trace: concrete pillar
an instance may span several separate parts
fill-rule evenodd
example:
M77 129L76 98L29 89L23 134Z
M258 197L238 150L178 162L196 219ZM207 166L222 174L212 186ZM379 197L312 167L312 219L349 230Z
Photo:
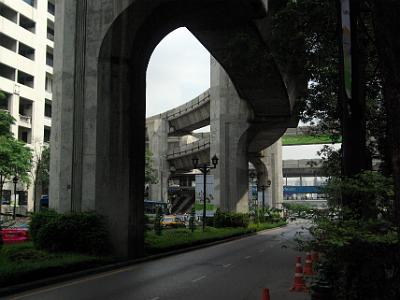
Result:
M168 145L168 120L163 116L155 117L146 121L147 130L149 139L149 149L153 155L153 168L155 169L157 178L157 183L149 185L149 199L158 201L167 202L168 196L168 180L170 175L169 166L167 161Z
M272 207L277 208L282 208L283 198L283 173L282 168L283 170L282 155L282 141L280 138L279 140L270 147L269 147L271 155L271 170L270 174L271 183L271 187L270 187L272 195Z
M223 211L248 212L248 169L247 146L247 138L248 120L251 113L247 103L240 98L233 84L224 70L212 56L211 61L210 115L211 135L211 143L210 156L217 155L219 159L218 167L212 173L215 177L215 192L216 202Z

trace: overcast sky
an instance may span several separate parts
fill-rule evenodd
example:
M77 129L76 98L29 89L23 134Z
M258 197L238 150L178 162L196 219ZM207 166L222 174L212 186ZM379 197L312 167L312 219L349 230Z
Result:
M152 116L185 103L199 95L209 88L210 84L210 57L209 53L195 37L185 28L179 28L165 37L155 49L150 60L147 72L147 87L146 116Z
M185 28L181 28L172 32L161 41L154 51L150 60L147 72L147 104L146 116L152 116L166 111L177 106L185 103L194 98L209 88L210 84L210 56L208 52L194 36ZM309 145L307 146L291 146L283 147L283 159L307 159L318 158L317 151L321 149L323 145ZM335 148L341 147L338 143Z

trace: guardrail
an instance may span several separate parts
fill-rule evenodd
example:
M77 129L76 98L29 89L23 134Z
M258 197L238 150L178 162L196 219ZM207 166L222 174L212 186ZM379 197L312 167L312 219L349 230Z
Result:
M177 147L167 154L167 160L169 159L173 159L177 158L191 154L210 148L210 139L203 139L205 140L200 140L186 145L183 147Z
M172 110L171 109L171 113L167 112L167 118L168 120L172 120L177 118L194 110L194 109L199 107L209 102L210 100L210 95L209 91L206 91L195 99L187 103Z
M21 115L19 115L20 121L26 123L31 124L31 117L23 115L19 114Z

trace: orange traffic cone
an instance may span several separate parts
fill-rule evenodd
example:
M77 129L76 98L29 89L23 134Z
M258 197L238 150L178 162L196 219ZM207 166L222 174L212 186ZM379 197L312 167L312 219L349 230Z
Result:
M309 253L306 254L306 259L304 269L304 273L302 274L307 275L314 275L313 269L312 266L312 261L311 254Z
M307 290L303 277L303 270L300 256L298 256L296 260L295 276L293 285L290 291L301 292L306 292Z
M262 300L270 300L269 289L265 288L264 288L262 292Z
M312 261L314 262L318 262L319 260L319 253L315 251L312 251Z

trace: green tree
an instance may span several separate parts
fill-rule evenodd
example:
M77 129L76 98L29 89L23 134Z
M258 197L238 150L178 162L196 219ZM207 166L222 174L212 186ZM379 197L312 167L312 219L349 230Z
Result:
M393 172L396 192L395 203L397 226L400 226L400 117L400 62L398 55L400 52L400 40L398 37L398 30L400 27L400 3L396 0L372 0L367 1L371 6L373 18L375 42L380 63L379 68L382 74L383 97L387 114L387 125L389 151L390 162L393 167Z
M4 121L0 126L5 130L1 131L5 134L0 135L0 194L2 200L3 187L5 182L14 176L18 176L19 180L26 185L30 185L30 177L29 175L32 168L32 154L31 149L24 144L24 143L17 140L10 134L10 128L14 121L14 119L10 116L8 112L0 111L0 119ZM1 200L0 202L0 212L1 210Z
M150 150L146 150L145 155L145 184L154 184L158 182L157 178L156 171L153 167L153 155Z

